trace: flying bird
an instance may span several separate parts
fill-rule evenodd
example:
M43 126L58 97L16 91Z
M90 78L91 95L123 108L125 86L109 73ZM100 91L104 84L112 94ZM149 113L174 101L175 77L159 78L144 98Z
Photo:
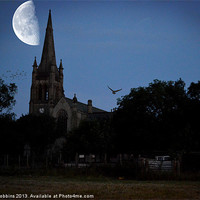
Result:
M112 91L112 94L116 94L116 92L123 90L121 89L115 90L111 89L108 85L107 87Z

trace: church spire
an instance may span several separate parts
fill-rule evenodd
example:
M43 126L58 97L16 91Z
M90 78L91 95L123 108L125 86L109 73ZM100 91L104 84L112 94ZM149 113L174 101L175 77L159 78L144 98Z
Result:
M52 28L52 23L51 14L51 10L49 10L49 15L48 19L47 28Z
M49 14L47 26L46 31L45 39L43 49L42 55L41 62L39 66L39 71L42 72L48 73L51 69L52 64L53 65L56 66L56 61L55 52L54 43L53 32L52 23L51 14L51 10L49 10Z
M37 67L36 55L35 57L33 67Z

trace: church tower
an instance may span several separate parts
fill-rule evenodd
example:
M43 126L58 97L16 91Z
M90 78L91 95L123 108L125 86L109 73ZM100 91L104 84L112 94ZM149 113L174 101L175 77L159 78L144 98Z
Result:
M88 119L89 120L101 119L109 116L107 112L96 107L92 106L92 100L88 100L88 104L86 104L79 102L76 95L72 99L65 97L64 93L63 84L63 69L62 60L60 60L59 68L57 67L56 60L54 44L53 31L52 24L51 11L50 9L49 13L46 31L41 60L39 65L37 64L36 57L33 64L32 79L31 92L29 106L29 114L39 115L40 114L45 114L54 117L57 121L60 133L66 133L74 128L77 128L82 120Z
M41 60L41 61L38 67L36 59L36 57L33 64L32 78L31 93L29 107L29 113L32 114L38 114L42 113L50 115L52 115L53 110L55 106L62 97L64 97L63 82L63 70L62 59L60 62L59 68L57 67L56 62L53 33L51 14L51 10L50 9L49 13L44 44L43 49Z

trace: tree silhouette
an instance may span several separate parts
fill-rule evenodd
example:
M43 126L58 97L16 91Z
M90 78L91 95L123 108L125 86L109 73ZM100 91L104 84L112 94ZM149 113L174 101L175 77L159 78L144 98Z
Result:
M17 85L16 87L15 83L5 84L3 79L0 78L0 113L2 113L5 109L7 113L8 112L9 112L15 104L16 100L15 102L14 95L16 94L17 90Z
M114 125L117 138L116 146L119 146L119 151L123 152L152 151L156 150L163 151L175 151L179 150L188 151L194 149L194 147L199 150L199 139L195 133L199 132L198 123L198 119L197 115L193 115L194 119L191 120L191 116L195 109L199 111L199 84L192 83L187 94L185 87L185 83L180 79L176 81L165 81L155 80L146 87L140 87L131 89L131 93L118 100L118 108L114 116ZM194 104L190 101L194 99L196 100L196 104Z

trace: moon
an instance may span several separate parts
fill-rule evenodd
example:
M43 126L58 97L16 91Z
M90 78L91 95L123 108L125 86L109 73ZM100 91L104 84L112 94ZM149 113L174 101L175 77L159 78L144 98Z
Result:
M16 10L13 16L12 23L13 29L17 37L23 42L29 45L39 45L39 25L38 20L35 13L35 8L34 4L32 0L28 1L27 1L19 6Z

